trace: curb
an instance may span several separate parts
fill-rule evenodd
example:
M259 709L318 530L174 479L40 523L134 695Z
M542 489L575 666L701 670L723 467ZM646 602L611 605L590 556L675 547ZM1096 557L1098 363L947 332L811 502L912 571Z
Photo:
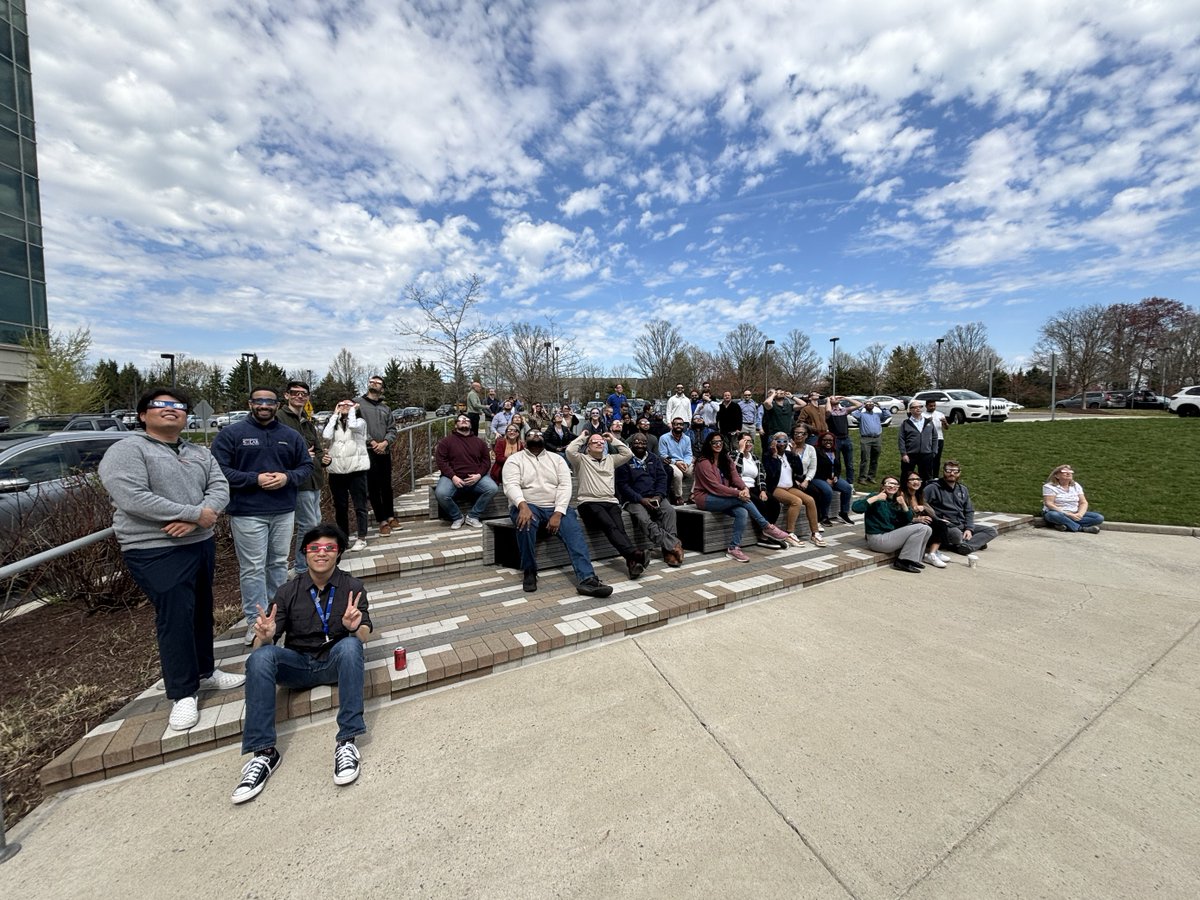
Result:
M1111 522L1106 520L1101 529L1117 532L1141 533L1146 534L1157 534L1189 537L1200 537L1200 529L1187 526L1181 526L1147 523L1133 523ZM1031 524L1036 528L1047 528L1044 520L1040 515L1034 517Z

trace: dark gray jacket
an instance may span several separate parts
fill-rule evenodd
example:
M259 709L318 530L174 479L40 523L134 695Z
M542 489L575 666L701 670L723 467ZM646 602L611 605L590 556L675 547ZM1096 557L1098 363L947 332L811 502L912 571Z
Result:
M307 445L314 448L313 465L313 472L306 481L299 485L298 491L320 491L325 483L325 473L322 461L323 451L323 441L319 430L311 418L298 416L285 402L278 411L277 418L284 425L300 433Z
M933 454L937 452L936 430L931 419L920 419L921 425L915 425L910 416L906 416L900 427L898 441L900 455L925 454Z
M358 398L358 415L366 424L368 442L386 440L389 446L396 440L396 429L389 406L381 400L376 402L365 395Z
M960 482L956 483L953 487L940 477L939 479L925 486L923 493L925 503L934 511L938 518L961 530L973 530L975 512L967 487Z

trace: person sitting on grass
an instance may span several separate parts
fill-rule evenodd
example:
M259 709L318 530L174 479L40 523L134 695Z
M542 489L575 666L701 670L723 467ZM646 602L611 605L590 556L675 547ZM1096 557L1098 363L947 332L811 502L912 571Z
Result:
M876 552L889 553L899 550L898 558L892 562L892 567L900 571L918 573L924 568L921 560L932 531L928 524L912 522L913 514L900 490L900 482L895 476L885 476L881 490L855 501L852 508L856 512L865 514L864 526L868 548Z
M726 513L734 518L731 540L727 552L727 558L746 563L750 560L740 547L748 517L767 536L777 544L788 545L787 534L766 520L751 501L749 489L738 475L720 433L712 432L705 438L694 470L695 476L692 498L698 508L717 513Z
M276 686L302 689L337 684L339 703L333 777L335 785L347 785L358 778L361 758L354 739L366 731L363 714L364 682L364 643L373 630L368 611L368 597L362 582L336 567L349 541L344 532L331 524L320 524L303 535L302 545L307 560L307 572L280 587L268 612L260 608L254 626L253 649L246 663L245 706L242 751L252 755L231 798L235 805L256 798L283 759L276 748ZM284 647L275 643L280 635L285 635Z
M1074 481L1072 468L1068 465L1060 465L1053 470L1043 488L1043 517L1046 523L1059 531L1077 533L1081 531L1093 534L1099 533L1099 526L1104 520L1104 516L1090 509L1082 485Z

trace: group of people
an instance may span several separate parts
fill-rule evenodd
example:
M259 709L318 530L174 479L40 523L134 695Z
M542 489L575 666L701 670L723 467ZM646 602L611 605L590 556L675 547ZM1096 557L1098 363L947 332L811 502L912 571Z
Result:
M361 762L355 738L363 732L363 644L373 631L364 584L336 567L343 553L365 546L368 498L384 535L398 525L393 504L390 452L395 436L390 410L382 400L383 380L373 375L363 396L341 402L321 431L310 416L308 384L291 380L281 396L274 388L258 387L251 391L248 418L219 432L210 450L181 438L191 404L184 391L164 386L151 388L138 400L137 413L145 431L113 445L100 463L99 475L114 504L114 528L126 565L155 608L156 630L171 730L187 731L199 723L199 692L246 687L242 750L250 755L231 799L238 804L257 796L282 759L275 746L276 685L298 688L337 683L339 691L338 731L334 753L334 782L342 786L357 779ZM251 647L244 676L216 668L213 641L214 524L221 513L227 514L237 556L247 645ZM327 473L339 524L321 523L320 498ZM352 547L347 536L349 501L354 500L358 540ZM295 534L295 565L290 580L287 565Z
M211 451L181 438L191 401L177 388L151 387L136 405L145 432L111 446L98 472L114 503L114 527L125 563L153 604L171 729L185 731L198 724L200 691L246 687L242 751L250 756L231 798L238 804L256 797L280 763L275 731L276 686L302 688L337 683L339 695L333 781L349 785L361 771L355 738L363 732L363 645L373 631L364 584L337 567L343 553L364 546L368 497L383 535L398 525L394 513L389 456L395 432L380 378L373 376L363 397L341 401L320 432L308 413L308 385L292 380L282 394L261 386L250 393L250 417L219 432ZM884 477L881 488L855 500L841 435L829 422L849 414L868 424L876 414L869 402L858 405L771 391L760 409L739 408L743 419L719 418L732 399L726 391L710 428L704 412L691 422L673 414L669 430L657 436L640 422L627 439L591 414L557 453L548 434L566 420L562 409L551 416L551 427L506 419L504 451L489 451L470 412L460 416L434 453L440 477L434 493L452 528L479 528L492 499L503 489L517 538L525 592L538 590L537 536L543 530L564 544L581 595L607 598L613 592L594 572L581 522L603 533L635 580L644 573L651 556L630 537L620 513L624 510L669 567L683 564L675 507L683 504L684 480L691 477L690 502L700 509L734 518L726 557L748 563L742 546L748 524L757 529L759 542L778 547L824 544L834 494L839 495L839 520L852 525L851 510L863 514L867 544L873 551L899 553L893 567L908 572L947 565L942 549L974 559L997 535L995 528L979 523L958 461L946 460L937 478L926 478L941 452L941 435L919 403L911 406L901 434L902 475ZM213 649L214 524L227 512L238 557L248 656L245 676L219 670ZM1056 466L1043 487L1044 520L1060 531L1097 533L1104 517L1092 510L1070 466ZM320 492L327 474L338 524L320 522ZM358 541L350 545L348 509L354 502ZM860 481L874 482L876 456L869 456ZM296 534L294 578L285 566ZM754 453L754 432L762 434L762 457ZM574 471L578 505L571 507Z

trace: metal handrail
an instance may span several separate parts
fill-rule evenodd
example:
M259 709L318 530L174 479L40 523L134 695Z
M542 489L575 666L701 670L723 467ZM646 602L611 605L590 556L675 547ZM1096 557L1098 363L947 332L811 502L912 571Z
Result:
M63 557L70 553L106 539L115 534L114 527L110 526L102 530L35 554L10 564L0 567L0 581L6 580L44 563Z

